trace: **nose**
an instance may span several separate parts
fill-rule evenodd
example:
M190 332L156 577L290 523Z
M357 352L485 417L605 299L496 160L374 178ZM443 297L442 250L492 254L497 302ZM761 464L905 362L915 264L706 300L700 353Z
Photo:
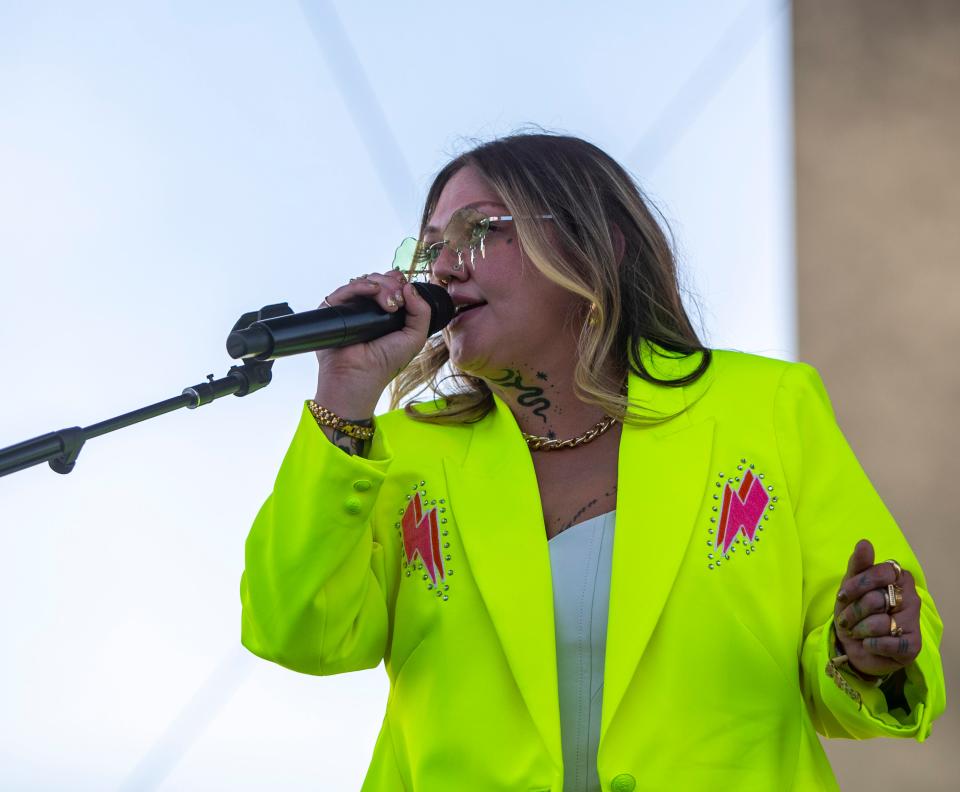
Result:
M454 280L463 282L469 278L468 267L464 266L456 251L452 250L450 245L444 245L432 267L431 280L445 286Z

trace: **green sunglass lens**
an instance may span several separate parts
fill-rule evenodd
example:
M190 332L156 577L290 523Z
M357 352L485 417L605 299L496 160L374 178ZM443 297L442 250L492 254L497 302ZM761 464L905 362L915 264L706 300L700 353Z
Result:
M421 272L433 262L426 254L426 251L421 248L415 238L410 237L403 240L395 252L392 267L405 273L412 271Z

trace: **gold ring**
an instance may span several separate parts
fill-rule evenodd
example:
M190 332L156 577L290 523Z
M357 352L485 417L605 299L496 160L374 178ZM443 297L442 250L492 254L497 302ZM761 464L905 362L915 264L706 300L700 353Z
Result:
M890 632L889 630L891 636L901 636L903 633L903 628L897 625L896 621L892 614L890 616Z
M895 581L899 580L902 573L902 568L896 560L892 559L886 559L883 563L890 563L894 567L896 574Z
M896 601L894 584L889 584L884 591L884 597L886 604L886 611L889 612L893 611Z
M903 588L889 583L884 593L887 606L887 611L890 612L898 608L903 602Z

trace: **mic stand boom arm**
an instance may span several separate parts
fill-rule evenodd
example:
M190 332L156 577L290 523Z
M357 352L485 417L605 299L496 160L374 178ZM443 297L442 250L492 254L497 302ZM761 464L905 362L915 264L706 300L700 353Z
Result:
M266 386L271 382L273 360L261 361L246 358L241 366L233 365L225 377L215 380L213 374L207 375L207 381L185 388L180 395L86 427L72 427L33 438L0 450L0 477L47 461L54 471L65 475L73 470L77 457L85 441L183 407L194 409L227 395L245 396ZM245 313L234 326L233 332L249 327L253 322L294 313L286 302L262 307L261 311Z

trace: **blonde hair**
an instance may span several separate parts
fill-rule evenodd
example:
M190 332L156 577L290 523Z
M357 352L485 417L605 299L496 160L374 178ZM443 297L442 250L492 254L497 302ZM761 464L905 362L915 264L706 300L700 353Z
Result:
M649 423L665 419L641 414L641 405L628 403L625 384L628 369L641 378L668 387L680 387L698 379L710 365L711 353L699 340L681 301L674 253L644 196L629 174L606 153L583 139L553 134L523 133L486 142L454 158L436 175L426 198L420 228L421 238L447 181L461 168L470 166L484 177L513 215L516 234L526 256L543 276L583 299L583 313L574 378L575 393L584 402L597 405L608 414L630 423ZM446 423L472 422L482 419L494 406L492 394L485 381L453 366L443 337L437 334L391 384L391 408L397 408L406 397L429 389L438 401L429 406L411 400L404 409L415 420ZM699 366L687 376L673 380L655 379L646 368L639 352L642 339L681 356L703 353ZM625 246L622 260L618 262L610 225L615 224L622 231ZM553 214L554 241L545 233L542 223L531 218L544 214ZM438 380L438 375L448 362L453 373ZM454 381L452 391L440 387L448 380Z

